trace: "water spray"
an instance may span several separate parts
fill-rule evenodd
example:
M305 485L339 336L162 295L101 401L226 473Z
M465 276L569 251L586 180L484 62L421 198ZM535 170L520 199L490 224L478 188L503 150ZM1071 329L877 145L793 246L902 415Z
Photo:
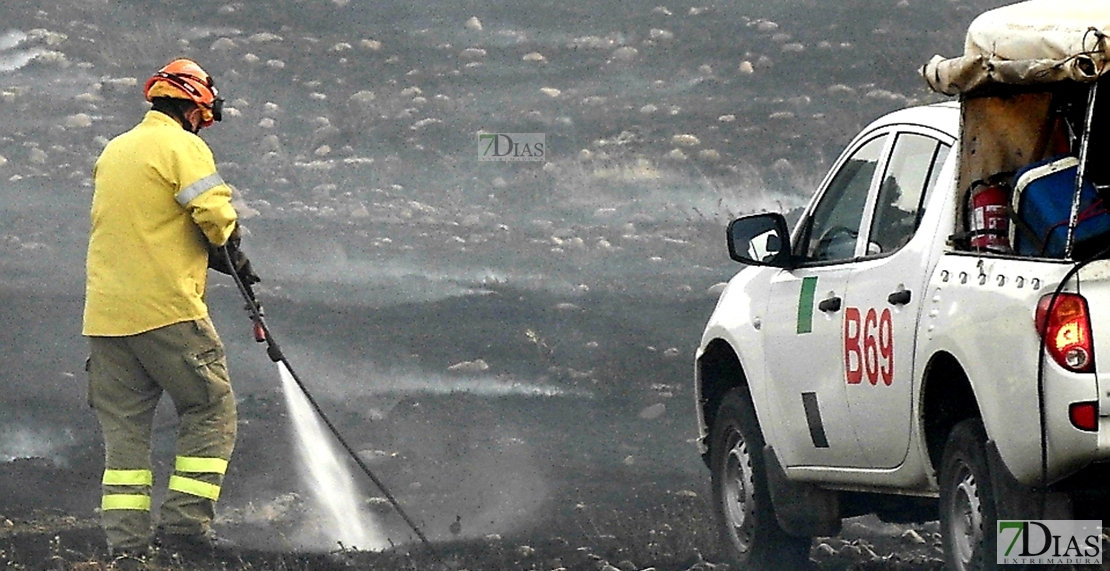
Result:
M227 246L221 246L220 253L231 270L230 274L246 304L246 309L253 324L253 336L258 343L266 343L267 356L274 362L283 365L316 414L329 430L337 441L363 472L383 494L395 510L426 547L431 548L431 544L419 527L408 515L387 487L372 471L343 437L337 428L326 415L286 358L265 322L263 310L256 297L251 286L242 280L234 270L235 266Z

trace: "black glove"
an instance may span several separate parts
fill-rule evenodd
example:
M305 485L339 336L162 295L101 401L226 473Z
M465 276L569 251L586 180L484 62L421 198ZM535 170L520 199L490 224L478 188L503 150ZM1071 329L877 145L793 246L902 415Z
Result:
M259 276L255 273L247 256L240 250L241 236L238 225L236 226L224 247L208 244L208 267L218 272L229 275L236 274L244 284L249 286L261 282ZM231 265L229 265L229 256Z
M248 258L242 251L237 249L233 250L229 249L235 269L235 271L239 278L245 285L250 286L258 283L262 280L254 271Z

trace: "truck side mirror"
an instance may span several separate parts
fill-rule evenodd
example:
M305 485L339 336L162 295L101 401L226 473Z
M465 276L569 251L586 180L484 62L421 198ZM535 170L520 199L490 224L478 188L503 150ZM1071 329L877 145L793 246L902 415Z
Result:
M727 231L727 239L730 258L743 264L789 268L791 257L788 232L784 216L778 213L763 213L743 217L733 220L729 225Z

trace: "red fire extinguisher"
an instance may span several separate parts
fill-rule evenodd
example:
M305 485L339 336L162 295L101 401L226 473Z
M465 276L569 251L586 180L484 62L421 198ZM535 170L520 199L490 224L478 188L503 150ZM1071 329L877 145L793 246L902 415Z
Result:
M1009 223L1007 208L1010 197L1010 189L1004 184L995 182L978 181L972 185L970 197L970 245L973 250L1007 253L1012 252L1009 240Z

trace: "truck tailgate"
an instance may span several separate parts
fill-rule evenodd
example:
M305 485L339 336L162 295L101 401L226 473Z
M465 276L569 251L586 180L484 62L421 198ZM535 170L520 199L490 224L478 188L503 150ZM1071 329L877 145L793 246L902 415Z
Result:
M1097 380L1099 389L1099 414L1103 417L1110 417L1110 260L1099 260L1089 264L1079 271L1079 292L1087 301L1090 313ZM1110 444L1110 435L1100 436L1100 444ZM1102 442L1105 438L1109 442Z

